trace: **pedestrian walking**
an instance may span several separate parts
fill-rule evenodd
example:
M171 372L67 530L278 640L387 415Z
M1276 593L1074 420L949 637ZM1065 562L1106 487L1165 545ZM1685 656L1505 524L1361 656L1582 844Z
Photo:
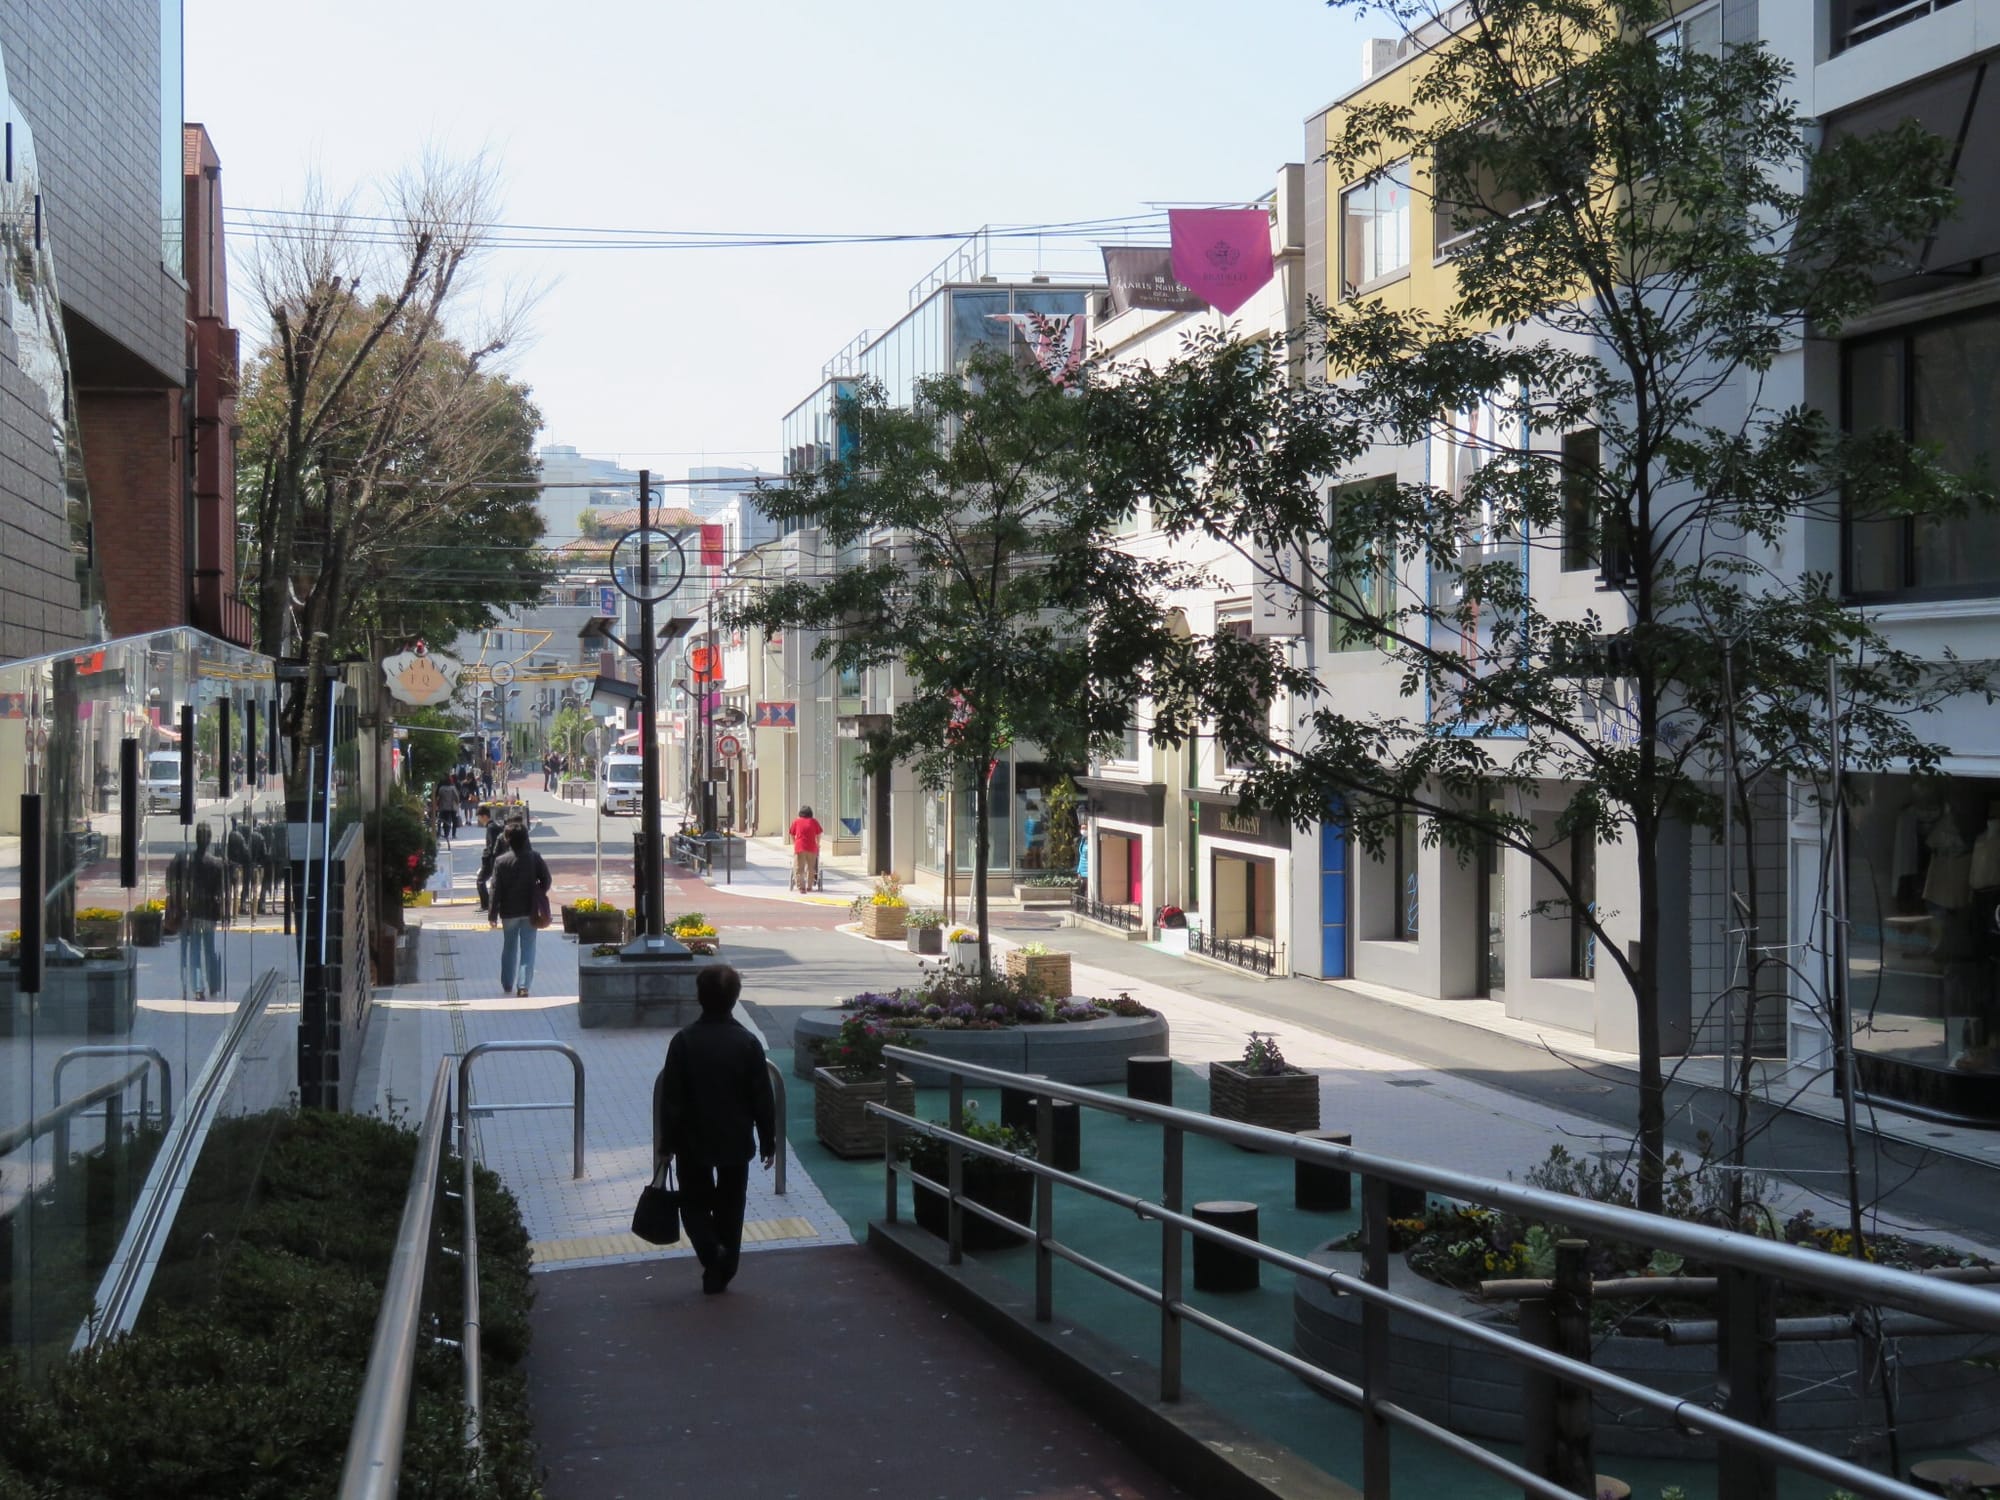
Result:
M791 888L804 892L817 888L819 881L819 848L824 829L814 816L810 804L801 807L789 830L794 853Z
M490 808L483 804L477 808L476 817L479 826L483 831L483 850L476 882L478 904L481 911L488 911L490 907L490 886L504 831L503 826L494 819Z
M741 977L732 966L717 965L702 969L695 984L701 1017L673 1037L654 1087L654 1164L656 1175L670 1155L678 1171L683 1226L701 1264L703 1293L720 1293L734 1277L739 1265L750 1161L754 1153L767 1171L775 1160L776 1122L764 1051L757 1037L730 1014L741 991Z
M501 990L524 998L532 988L537 937L536 916L538 903L550 889L551 877L545 861L530 846L526 827L518 823L509 823L504 831L502 851L497 858L490 881L489 926L502 926Z
M542 767L544 774L544 793L552 793L556 791L557 775L557 759L553 752L545 755Z
M196 825L194 847L175 853L167 870L168 926L178 929L181 983L195 1001L222 991L222 967L215 932L217 922L223 919L229 873L223 860L213 849L213 833L209 822Z
M437 797L440 836L448 846L457 832L459 820L460 795L458 787L447 779L439 787Z

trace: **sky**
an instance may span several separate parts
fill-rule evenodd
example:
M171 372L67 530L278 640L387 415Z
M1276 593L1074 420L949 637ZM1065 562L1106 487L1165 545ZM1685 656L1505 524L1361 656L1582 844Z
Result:
M499 164L504 224L805 234L958 234L985 224L1050 224L1148 214L1174 204L1241 203L1268 193L1282 164L1303 159L1305 118L1358 81L1364 23L1317 0L1019 0L1000 8L949 0L578 0L455 0L185 0L186 118L206 124L220 156L234 262L232 315L248 337L259 332L241 259L251 247L239 211L297 208L312 177L367 212L382 185L431 149L456 158L485 150ZM543 440L674 476L703 463L777 468L780 418L817 387L824 363L863 330L883 330L909 307L909 289L957 247L938 242L734 249L495 249L477 292L491 306L510 288L540 287L528 338L507 360L544 413ZM997 272L1102 270L1093 243L1044 239L995 250ZM1108 236L1107 243L1165 243L1164 229Z

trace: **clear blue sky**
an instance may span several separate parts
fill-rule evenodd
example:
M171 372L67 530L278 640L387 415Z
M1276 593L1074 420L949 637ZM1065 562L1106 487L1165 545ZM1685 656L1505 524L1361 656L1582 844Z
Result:
M308 172L365 194L434 143L453 153L488 147L503 161L507 222L703 230L923 232L1128 215L1151 203L1243 200L1268 192L1280 164L1302 159L1304 118L1358 80L1363 25L1315 0L1025 0L1003 7L937 0L575 0L556 6L519 0L347 0L339 6L250 0L186 0L186 115L207 124L222 159L225 201L235 207L296 207ZM546 419L543 438L672 474L700 462L776 464L780 416L815 387L822 363L863 328L882 329L908 307L908 289L948 252L944 243L773 249L504 251L487 276L552 282L511 372L531 385ZM1096 252L1044 252L1054 270L1090 266Z

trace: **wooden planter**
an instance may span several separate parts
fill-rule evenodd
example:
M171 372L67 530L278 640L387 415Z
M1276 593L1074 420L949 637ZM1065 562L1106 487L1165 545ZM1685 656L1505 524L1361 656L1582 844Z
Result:
M1215 1118L1233 1120L1286 1132L1320 1129L1320 1089L1317 1074L1295 1069L1276 1075L1251 1074L1230 1063L1217 1062L1210 1065L1210 1112Z
M1010 976L1024 980L1029 992L1056 999L1066 999L1073 993L1071 971L1072 956L1067 953L1053 953L1042 955L1030 955L1016 949L1007 953L1007 971Z
M135 910L128 914L128 926L132 943L138 947L153 948L161 945L163 937L164 911L154 910Z
M941 955L943 948L943 933L940 927L908 928L906 932L907 947L910 952L928 955Z
M882 1155L887 1122L866 1113L865 1106L870 1102L884 1102L883 1084L879 1073L873 1073L864 1081L853 1081L825 1066L813 1070L815 1137L834 1154L845 1158ZM909 1076L898 1074L894 1093L888 1105L902 1113L913 1113L915 1086Z
M908 910L907 906L879 906L871 904L861 907L861 930L864 936L874 939L899 942L905 938Z
M623 943L626 939L626 918L623 912L575 912L565 907L565 930L574 933L580 946L594 946L601 943Z
M1024 1225L1033 1224L1034 1174L1010 1167L982 1166L975 1170L968 1156L963 1179L965 1196ZM971 1212L963 1214L962 1248L978 1251L1008 1249L1029 1242L1029 1234L1007 1230ZM917 1225L940 1238L949 1238L949 1200L947 1194L920 1181L912 1181L913 1203ZM947 1169L940 1163L933 1174L941 1182Z

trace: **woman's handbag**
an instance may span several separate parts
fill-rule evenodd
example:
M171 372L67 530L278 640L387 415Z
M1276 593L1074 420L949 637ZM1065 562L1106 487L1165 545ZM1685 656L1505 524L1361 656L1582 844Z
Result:
M534 908L531 919L534 927L539 930L548 928L552 923L552 911L546 891L537 894Z
M681 1236L680 1215L680 1194L670 1161L666 1161L657 1169L652 1180L643 1188L632 1217L631 1233L650 1244L669 1245L678 1242Z

